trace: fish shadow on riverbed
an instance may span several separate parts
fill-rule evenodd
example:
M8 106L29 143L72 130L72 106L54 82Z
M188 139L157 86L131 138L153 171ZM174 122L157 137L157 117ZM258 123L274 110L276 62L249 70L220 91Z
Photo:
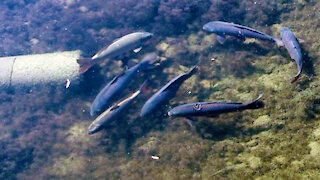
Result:
M306 48L301 47L301 50L303 55L304 65L303 69L306 74L310 77L311 77L315 75L316 75L314 65L314 60L315 58L310 56L309 52L304 49Z
M258 41L260 42L255 42L245 43L244 41L236 39L232 39L228 40L223 44L221 44L217 43L214 47L214 51L218 52L222 52L229 51L229 52L242 51L250 52L252 55L265 56L269 54L269 53L276 54L278 50L277 48L268 42L264 42Z
M102 68L98 65L94 65L93 67L89 69L86 73L82 74L80 78L80 83L77 89L73 89L77 95L83 97L88 96L92 96L91 92L92 94L95 90L96 91L100 90L101 86L102 85L107 83L106 78L100 74Z
M267 130L262 128L251 129L246 127L244 122L249 120L245 119L241 113L235 113L237 114L232 113L234 114L227 114L221 115L218 117L204 117L198 118L196 123L194 123L194 128L192 127L201 137L205 139L216 140L222 140L227 138L228 137L253 136L251 135L257 134L265 130Z
M100 145L104 146L107 152L112 152L123 151L129 155L132 150L132 147L138 139L143 137L147 135L151 131L163 131L167 124L166 117L165 108L159 109L158 113L155 114L148 117L142 118L139 115L140 111L136 112L137 109L140 108L141 104L137 103L127 112L129 113L124 114L116 120L109 126L102 131L103 134L101 138L98 138L101 140Z
M219 54L223 54L221 58L217 64L215 69L217 73L215 74L228 75L232 74L236 77L241 78L245 78L256 73L265 73L264 69L255 65L255 61L260 60L260 58L264 56L268 56L278 54L278 49L270 47L271 48L266 48L262 45L266 43L264 42L263 44L255 43L244 44L243 42L235 41L225 44L220 45L216 45L212 52L213 56L217 53Z

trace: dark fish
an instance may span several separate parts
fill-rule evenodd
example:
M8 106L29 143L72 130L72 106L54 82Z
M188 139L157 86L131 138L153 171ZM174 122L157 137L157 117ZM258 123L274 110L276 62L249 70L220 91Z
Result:
M296 61L298 68L298 73L292 78L291 83L295 82L299 77L302 70L303 64L303 59L300 47L297 39L289 28L284 27L282 28L281 29L281 37L284 44L290 55L290 57Z
M135 76L141 72L144 72L155 67L154 63L158 60L157 55L154 53L150 53L145 56L141 62L122 73L118 75L101 90L96 97L92 103L90 112L91 116L97 115L98 114L106 109L112 105L112 103L119 99L119 98L124 90Z
M169 82L152 96L153 97L149 98L142 108L140 115L142 117L146 116L150 114L161 107L162 106L168 103L170 99L172 99L175 95L182 83L196 73L198 69L198 65L196 65L189 71L176 77Z
M77 61L80 66L79 74L83 74L84 73L91 67L95 64L108 58L110 59L135 49L135 52L139 51L141 48L142 43L150 39L153 35L152 33L146 32L135 32L124 36L116 40L111 44L110 45L103 48L95 54L92 58L88 58L78 59Z
M224 43L226 34L227 35L234 36L240 39L245 40L248 36L248 38L252 38L274 42L279 46L283 46L283 42L280 39L266 34L251 28L236 24L232 23L217 21L213 21L208 23L203 26L203 30L210 32L212 32L218 35L217 40L222 44Z
M123 99L116 103L105 111L100 115L92 122L88 128L87 133L89 134L93 134L99 131L105 127L121 115L121 113L129 107L129 105L133 103L133 102L138 96L141 92L145 85L147 81L145 81L138 91L137 91L126 98Z
M258 100L262 97L261 93L258 98L248 103L230 102L202 102L186 104L178 106L174 108L170 111L168 113L169 116L182 116L186 117L195 116L201 116L216 117L223 113L246 110L247 109L256 109L260 108L264 106L263 102Z

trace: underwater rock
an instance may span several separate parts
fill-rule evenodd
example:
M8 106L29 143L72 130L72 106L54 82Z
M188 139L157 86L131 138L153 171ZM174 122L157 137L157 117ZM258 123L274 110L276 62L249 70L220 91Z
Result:
M273 70L274 71L270 74L267 74L263 75L258 78L258 81L265 86L265 87L270 88L276 91L280 91L290 87L289 86L288 83L290 80L291 79L290 74L292 71L290 70L292 66L293 68L294 63L292 62L291 62L287 65L282 65Z
M139 147L137 148L144 151L147 153L148 153L155 150L157 147L158 142L159 140L155 137L150 137L147 142Z
M238 159L242 162L246 162L249 166L250 167L254 169L255 169L259 168L262 164L261 158L247 153L242 153L238 155L237 158Z
M265 115L258 117L255 121L254 119L253 126L253 127L260 128L267 128L271 126L272 124L272 118L271 120L270 116L266 115Z
M310 151L310 155L315 157L319 157L320 153L320 143L316 142L310 142L308 145L311 150Z
M279 155L273 158L273 162L277 164L284 165L287 163L287 158L283 155Z
M318 126L313 132L312 134L315 140L320 140L320 127Z
M82 173L85 169L87 167L83 166L85 165L87 160L86 161L85 157L81 156L76 153L72 153L68 155L70 156L65 157L61 157L55 160L54 166L50 168L48 173L52 175L61 176L65 176L78 175Z
M65 132L67 136L66 140L72 147L85 148L96 145L96 143L94 142L92 142L92 138L89 138L91 137L87 135L87 123L81 122L79 123L77 123L72 126L71 126L69 130Z

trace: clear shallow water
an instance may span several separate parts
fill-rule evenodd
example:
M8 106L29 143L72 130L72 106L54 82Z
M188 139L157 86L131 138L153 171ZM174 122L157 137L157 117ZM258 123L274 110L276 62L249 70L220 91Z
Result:
M87 128L93 119L89 114L90 105L99 90L117 74L124 69L119 61L113 61L106 65L100 64L79 79L71 82L70 87L66 89L64 84L45 84L13 91L2 90L0 96L1 109L0 134L0 178L5 179L135 179L211 179L286 178L293 179L318 177L319 155L319 80L317 73L319 69L319 3L315 1L285 1L277 3L273 1L240 2L235 0L227 1L160 1L156 0L141 2L123 0L104 3L99 1L86 2L82 1L4 1L0 3L2 27L0 31L1 44L0 55L5 56L75 50L79 49L83 51L83 56L91 56L101 48L116 38L131 32L142 30L155 33L155 37L133 58L140 59L145 53L155 51L162 57L161 68L151 72L152 81L150 86L154 92L175 76L186 71L193 65L202 60L199 73L185 82L167 108L160 110L153 117L139 118L139 112L143 104L153 92L141 96L133 106L109 128L92 136L87 135ZM286 50L277 48L274 44L260 41L241 41L231 38L223 45L217 43L215 35L202 31L202 25L212 20L220 20L242 24L279 37L280 28L284 26L290 27L297 37L305 40L302 46L307 54L308 63L300 79L295 84L290 84L290 79L297 71L295 62L291 60ZM263 100L267 106L263 109L225 114L215 118L198 118L194 126L190 127L183 118L169 118L165 116L166 110L181 104L202 101L236 101L247 102L257 97L259 93L264 93ZM126 94L135 91L143 80L139 78L129 86Z

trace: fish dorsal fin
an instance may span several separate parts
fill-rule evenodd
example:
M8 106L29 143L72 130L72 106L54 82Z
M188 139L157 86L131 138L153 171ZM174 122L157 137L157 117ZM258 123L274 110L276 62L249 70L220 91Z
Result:
M141 51L142 47L139 47L133 50L134 53L139 53L137 52Z
M146 86L147 82L147 80L141 85L140 89L128 96L123 98L117 102L120 102L115 105L114 106L111 110L114 110L121 106L122 106L129 101L133 100L134 99L141 93L141 89L142 89Z
M219 35L218 34L217 39L220 44L224 44L226 40L225 36L223 35Z
M105 46L97 52L93 57L97 56L95 57L97 57L110 46L110 44Z
M227 104L244 104L241 102L224 102Z
M119 40L121 38L117 38L112 41L112 42L105 46L97 52L95 56L98 56L104 51L112 44Z
M110 109L110 111L113 111L119 108L120 107L117 103L116 105L113 105Z
M200 103L203 105L208 104L239 104L239 105L244 103L238 102L218 102L214 101L212 102L204 102Z
M177 76L168 83L162 88L164 88L163 91L167 91L167 90L171 89L171 87L178 85L174 82L176 81L180 79L180 78L185 78L185 79L183 81L189 78L198 71L198 66L201 62L200 60L195 66L190 69L192 70L188 70L190 71L184 73ZM187 77L186 78L183 76L189 76Z
M237 24L231 23L233 26L241 29L249 30L256 33L266 35L266 34L257 30L244 26Z
M110 81L108 85L109 86L115 83L119 78L120 77L124 75L125 73L125 71L119 74Z

